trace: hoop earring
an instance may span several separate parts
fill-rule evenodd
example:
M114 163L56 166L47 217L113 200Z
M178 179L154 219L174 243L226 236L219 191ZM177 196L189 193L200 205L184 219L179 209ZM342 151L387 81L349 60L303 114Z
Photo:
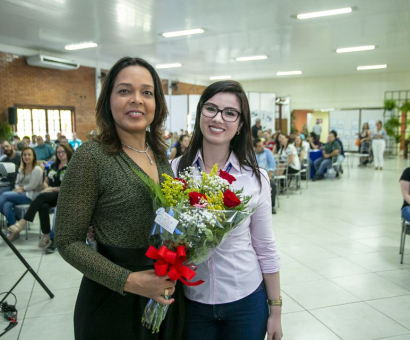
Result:
M236 134L237 135L241 134L240 133L239 129Z

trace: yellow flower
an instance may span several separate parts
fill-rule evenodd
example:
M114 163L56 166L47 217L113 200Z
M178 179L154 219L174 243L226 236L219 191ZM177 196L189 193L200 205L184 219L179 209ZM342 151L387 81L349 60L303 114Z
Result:
M165 198L169 203L170 206L174 206L178 204L181 200L181 199L185 197L186 193L184 191L184 184L181 182L176 180L172 177L166 174L162 174L162 175L165 179L166 180L161 183L162 191L162 192Z

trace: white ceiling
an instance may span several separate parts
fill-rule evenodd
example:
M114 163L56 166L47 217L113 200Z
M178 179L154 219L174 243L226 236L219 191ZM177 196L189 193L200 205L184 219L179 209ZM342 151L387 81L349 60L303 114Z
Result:
M410 70L410 0L188 0L0 0L0 51L12 52L24 55L43 53L78 61L83 65L108 68L119 58L127 55L143 57L153 64L177 62L183 64L181 68L159 72L162 77L200 83L209 82L209 76L229 75L238 80L275 78L278 71L300 70L304 73L299 77L330 76L357 73L356 66L376 64L388 64L388 69L360 72L393 72ZM306 20L294 19L295 14L354 6L352 14ZM173 38L164 38L159 33L199 27L207 30L204 34ZM65 44L94 40L99 48L77 51L64 51ZM376 44L376 49L372 51L340 54L335 53L336 48ZM265 54L270 58L261 61L237 62L235 57Z

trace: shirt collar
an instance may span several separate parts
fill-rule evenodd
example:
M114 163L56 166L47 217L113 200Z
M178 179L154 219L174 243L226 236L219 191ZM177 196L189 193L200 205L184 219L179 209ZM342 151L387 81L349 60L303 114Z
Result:
M231 152L226 164L224 165L224 169L226 168L229 163L231 163L233 168L239 172L240 172L240 165L238 160L234 153L235 152ZM201 150L198 150L198 151L194 159L193 164L194 164L198 161L200 162L203 167L205 165L203 161Z

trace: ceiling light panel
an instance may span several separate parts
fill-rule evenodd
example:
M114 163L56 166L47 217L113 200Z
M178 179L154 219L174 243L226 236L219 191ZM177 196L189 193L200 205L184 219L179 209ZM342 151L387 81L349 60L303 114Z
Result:
M204 29L200 28L195 28L197 29L192 29L179 31L169 32L164 33L161 35L167 38L182 36L189 35L197 34L201 34L204 33Z
M387 68L387 65L385 64L380 64L382 65L377 65L361 66L357 67L357 70L367 70L378 69L382 69Z
M268 58L266 55L260 55L258 56L241 57L236 58L236 61L247 61L260 60L264 60Z
M366 51L375 49L375 45L368 45L366 46L361 46L345 48L340 48L335 51L338 53L346 53L351 52Z
M352 12L352 8L350 7L346 8L345 8L330 10L315 12L301 14L297 15L297 18L300 19L308 19L320 17L330 16L344 14L350 13Z
M72 44L66 45L65 48L67 50L77 50L90 48L94 48L98 46L97 43L91 42L81 42L83 43Z
M230 76L214 76L209 78L211 80L225 80L233 78Z
M277 72L277 75L280 76L294 75L298 75L302 74L302 71L280 71L282 72Z
M177 68L182 66L182 64L178 63L171 63L169 64L159 64L154 67L158 69Z

